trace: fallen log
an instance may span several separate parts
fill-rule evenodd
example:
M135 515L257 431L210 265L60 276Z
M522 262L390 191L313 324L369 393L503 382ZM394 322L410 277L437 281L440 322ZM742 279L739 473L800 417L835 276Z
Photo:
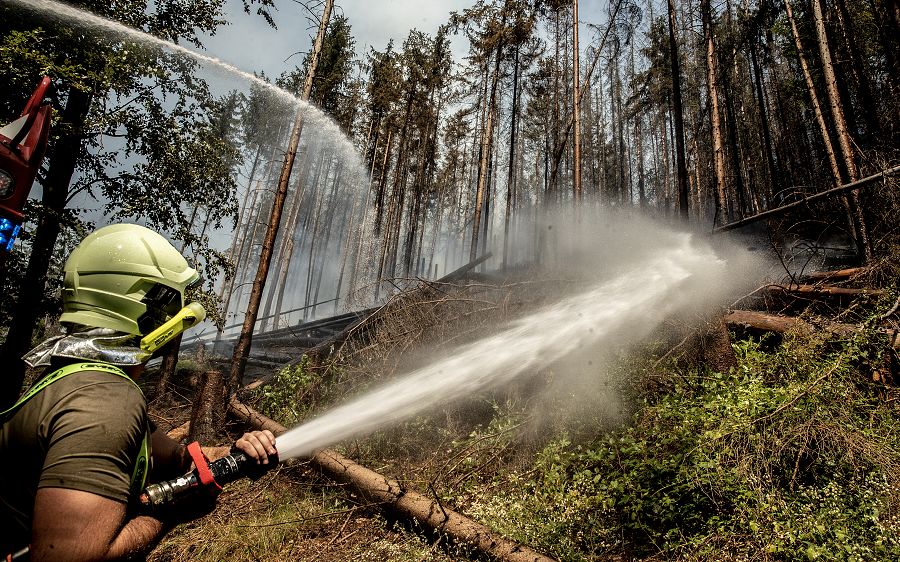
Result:
M769 332L782 333L790 331L812 332L816 327L799 318L787 316L770 314L756 311L735 310L724 315L724 319L727 325L733 328L737 328ZM862 328L855 325L843 323L827 322L820 328L843 338L850 337ZM900 349L900 341L897 330L884 328L879 331L887 336L891 346L895 349Z
M471 270L485 262L492 257L492 253L489 252L455 270L441 278L437 279L435 283L449 283L462 278Z
M732 223L721 226L713 229L712 233L719 233L739 228L758 221L782 214L789 210L848 191L850 191L873 184L878 180L896 175L900 175L900 166L897 166L859 180L821 192L783 206L768 210Z
M552 559L522 545L498 535L485 526L462 515L419 493L406 489L398 482L366 468L331 450L323 449L310 458L311 464L333 480L348 485L368 501L395 515L413 520L424 528L441 535L445 535L457 543L467 545L498 560L506 562L554 562ZM267 429L278 435L288 431L285 427L232 397L229 403L229 413L257 429Z
M765 331L769 331L781 333L797 328L800 324L799 318L779 315L773 315L755 311L739 310L735 310L724 315L724 319L726 324L747 329L750 328Z
M830 281L847 279L865 274L869 272L871 268L865 267L856 267L854 268L850 268L838 270L812 272L803 276L804 279L811 281Z
M885 291L878 289L867 289L801 284L794 284L782 285L774 284L767 287L770 292L798 295L808 297L848 297L871 296L881 296Z

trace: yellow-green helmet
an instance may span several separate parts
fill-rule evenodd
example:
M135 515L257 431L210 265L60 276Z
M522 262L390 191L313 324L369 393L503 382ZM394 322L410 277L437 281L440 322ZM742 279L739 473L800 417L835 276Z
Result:
M199 280L199 274L163 236L145 227L132 224L118 224L101 228L89 235L73 250L64 267L63 312L60 321L95 327L107 328L136 335L145 335L174 315L184 306L184 293L186 288Z

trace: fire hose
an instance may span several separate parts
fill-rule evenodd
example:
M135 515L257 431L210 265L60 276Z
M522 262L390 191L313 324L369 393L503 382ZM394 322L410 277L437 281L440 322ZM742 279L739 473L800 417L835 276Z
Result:
M212 462L207 461L201 451L198 443L194 442L188 446L188 451L194 461L195 469L180 477L170 480L149 485L140 496L140 504L152 512L164 506L176 504L182 499L204 491L217 492L226 484L244 477L255 479L276 466L278 462L277 456L270 456L268 464L257 464L255 460L240 452L235 452Z

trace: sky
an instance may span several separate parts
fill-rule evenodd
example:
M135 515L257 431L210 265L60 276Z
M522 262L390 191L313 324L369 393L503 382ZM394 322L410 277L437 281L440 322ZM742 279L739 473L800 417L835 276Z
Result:
M264 71L271 77L276 77L284 70L301 64L304 51L309 49L316 31L317 21L311 21L303 7L291 0L274 0L277 10L274 15L278 29L274 31L258 14L244 14L241 0L228 0L226 6L226 19L232 23L203 41L208 53L247 71ZM337 0L334 13L342 13L348 17L356 43L358 53L363 54L370 46L382 51L392 37L398 47L413 28L433 35L441 24L446 23L451 11L464 9L473 4L472 0ZM457 56L465 55L467 46L459 38L454 46Z
M231 24L221 28L216 34L203 40L207 53L246 71L253 72L263 71L272 78L302 63L303 53L310 48L316 29L317 21L310 21L308 12L299 4L291 0L275 0L276 11L274 15L278 29L272 29L260 15L244 13L241 0L227 0L225 18ZM362 56L371 46L382 51L391 38L399 49L412 28L434 36L439 26L447 22L452 11L461 11L473 5L475 0L335 0L335 13L342 13L348 17L356 43L357 52ZM581 0L579 4L582 51L589 41L596 40L596 32L588 29L587 23L601 23L606 21L607 0ZM462 34L452 39L454 58L458 63L468 53L468 46Z

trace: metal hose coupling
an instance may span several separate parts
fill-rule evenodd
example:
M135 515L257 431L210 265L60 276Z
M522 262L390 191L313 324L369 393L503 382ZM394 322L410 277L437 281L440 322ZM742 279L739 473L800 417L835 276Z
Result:
M201 469L198 468L180 477L167 481L149 485L140 496L140 503L151 510L176 503L179 499L208 488L208 484L201 475ZM212 477L217 488L244 477L249 477L255 479L278 465L278 455L269 455L267 464L258 464L255 460L242 453L234 453L208 463L208 470Z

